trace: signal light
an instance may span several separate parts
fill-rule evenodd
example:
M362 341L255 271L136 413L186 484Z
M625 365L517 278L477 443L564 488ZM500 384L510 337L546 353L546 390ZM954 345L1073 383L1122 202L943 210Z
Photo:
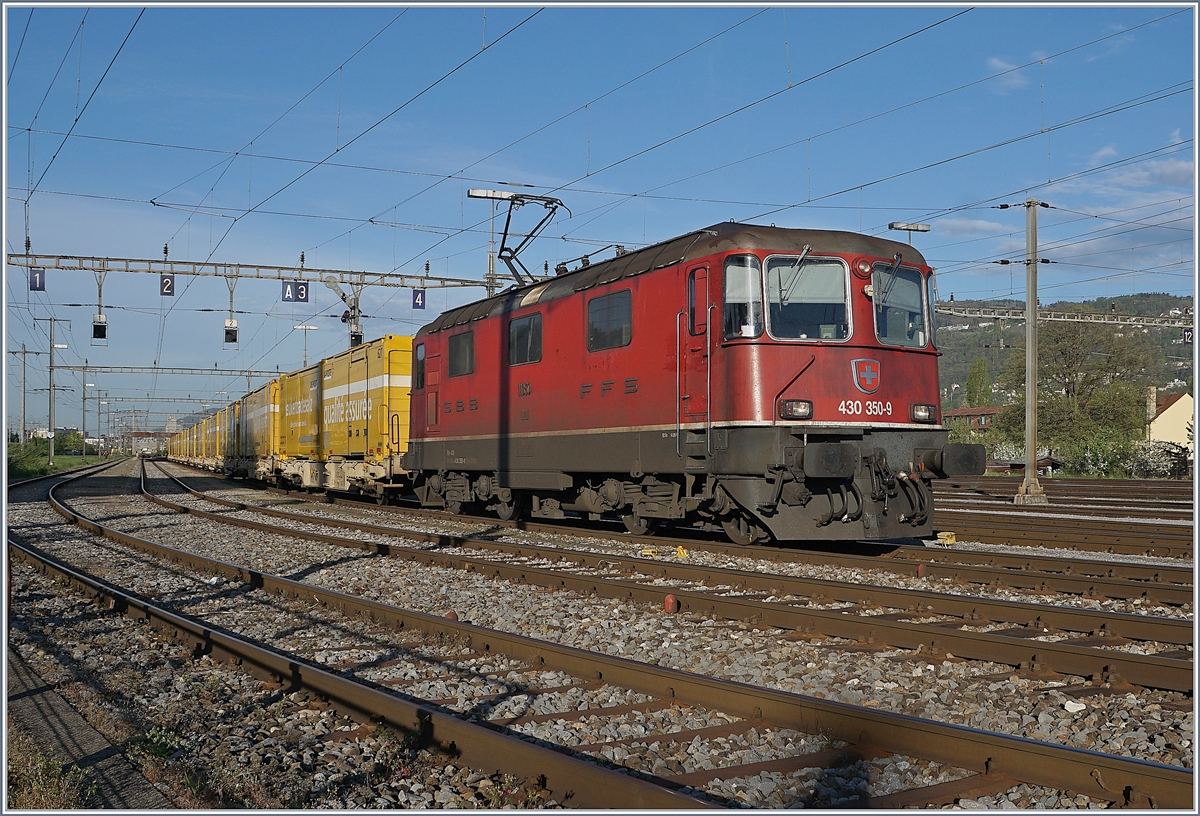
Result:
M924 423L936 423L937 419L937 407L933 405L921 404L913 404L911 408L911 417L913 421Z
M93 316L92 337L93 340L107 340L107 316L101 313Z
M238 341L238 331L236 319L226 319L224 326L224 345L237 345Z
M797 419L802 420L811 419L813 415L813 402L804 400L788 400L781 403L780 416L783 419Z

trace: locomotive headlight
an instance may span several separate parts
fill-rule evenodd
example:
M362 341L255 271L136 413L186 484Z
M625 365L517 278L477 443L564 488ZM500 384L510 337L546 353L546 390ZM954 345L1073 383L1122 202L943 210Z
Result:
M911 407L911 414L913 421L925 423L935 423L937 418L937 407L933 405L921 404L913 404Z
M781 403L780 416L783 419L811 419L813 415L813 402L804 400L786 400Z

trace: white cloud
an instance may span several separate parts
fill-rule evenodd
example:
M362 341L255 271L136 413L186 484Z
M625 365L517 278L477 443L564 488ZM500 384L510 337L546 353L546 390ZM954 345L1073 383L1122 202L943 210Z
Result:
M1119 155L1114 146L1110 144L1093 153L1089 160L1089 164L1093 166L1103 164L1115 158Z
M948 218L939 220L935 223L938 235L955 236L975 236L987 234L1002 234L1011 231L1010 227L994 222L978 219Z
M1192 188L1194 174L1194 164L1192 160L1176 159L1165 159L1156 161L1150 161L1116 174L1112 180L1115 184L1130 187L1165 186L1169 187Z
M1172 131L1169 137L1171 144L1178 144L1182 142L1181 134L1181 130L1177 128Z
M987 62L988 69L996 73L1007 72L993 80L991 87L1001 93L1016 89L1023 88L1029 85L1029 79L1020 71L1015 71L1016 64L997 57L988 57Z

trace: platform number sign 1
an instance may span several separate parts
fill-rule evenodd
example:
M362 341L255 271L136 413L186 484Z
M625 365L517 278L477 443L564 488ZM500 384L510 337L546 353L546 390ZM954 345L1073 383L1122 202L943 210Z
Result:
M29 273L29 290L33 292L45 292L45 271L41 269L31 269Z
M284 280L282 284L282 302L308 302L309 298L309 284L305 281L288 281Z
M415 310L425 310L425 301L426 291L423 289L414 289L412 293L412 308Z
M1194 328L1183 328L1183 343L1189 345L1193 344Z
M171 297L175 296L174 274L160 274L160 295L164 297Z

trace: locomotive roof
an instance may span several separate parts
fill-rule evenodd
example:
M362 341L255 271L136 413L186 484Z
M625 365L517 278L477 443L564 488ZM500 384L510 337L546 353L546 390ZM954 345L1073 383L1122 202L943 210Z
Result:
M417 337L461 325L495 314L573 294L593 287L716 253L734 250L763 250L798 253L808 244L813 253L860 254L887 258L901 252L904 262L926 265L923 256L910 245L888 239L844 231L794 229L723 222L559 275L551 280L506 290L498 294L445 312L417 332Z

